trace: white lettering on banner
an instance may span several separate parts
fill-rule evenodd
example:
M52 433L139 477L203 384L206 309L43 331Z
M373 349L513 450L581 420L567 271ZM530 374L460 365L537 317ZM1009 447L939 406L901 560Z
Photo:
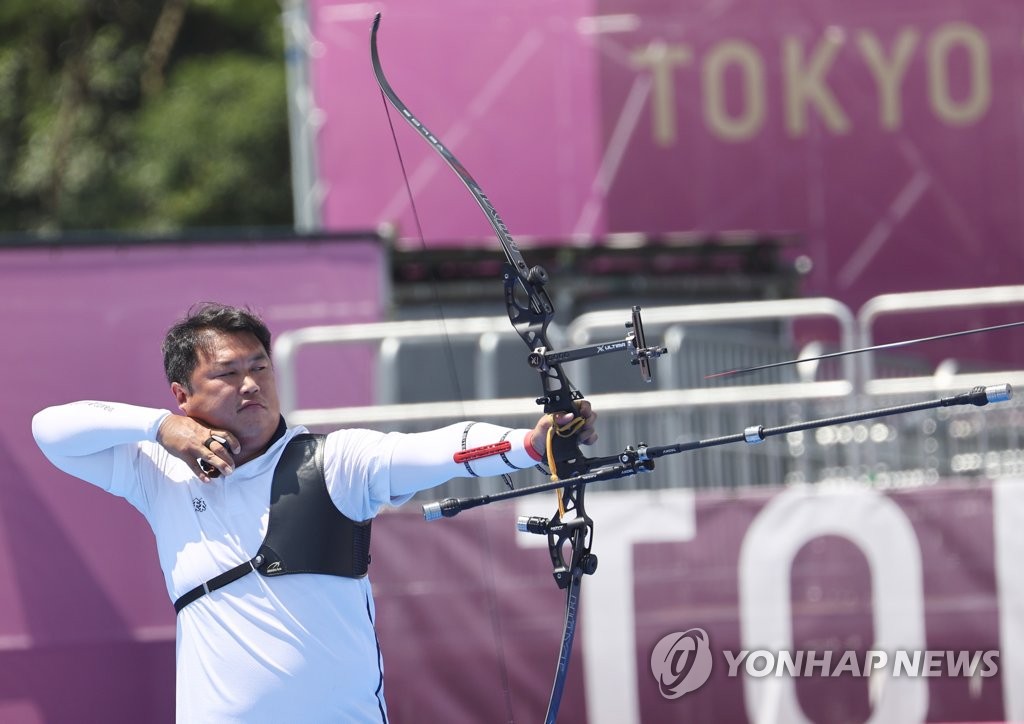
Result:
M598 574L585 577L584 588L587 592L581 600L579 624L583 641L583 669L587 715L586 720L592 724L640 724L636 655L633 548L638 543L691 541L696 532L694 492L685 488L656 491L590 492L586 501L588 515L600 522L600 545ZM532 547L547 546L547 538L539 535L522 535L515 537L520 545ZM536 501L527 500L517 503L517 515L532 515L536 513Z
M1004 682L1015 682L1003 686L1004 707L1003 718L1008 721L1024 721L1024 688L1016 683L1024 680L1024 611L1024 573L1021 568L1024 555L1024 479L1004 479L993 483L992 496L994 546L1001 654L999 660Z
M850 129L850 121L825 82L826 77L843 42L841 33L832 32L819 42L811 55L810 61L805 63L803 46L798 38L788 37L783 40L783 76L785 88L785 114L787 131L793 138L807 135L807 106L813 104L817 109L827 128L835 134L840 135L848 133Z
M900 131L903 120L902 93L915 53L921 53L929 108L940 122L957 128L979 123L992 106L993 90L990 46L982 30L966 22L951 22L938 26L922 46L922 33L915 27L902 27L887 50L878 34L869 28L853 31L855 53L842 54L848 34L840 27L828 27L815 40L788 34L779 41L778 70L782 83L781 112L787 136L800 139L808 134L812 113L832 135L847 135L853 130L852 122L836 94L836 86L857 87L855 80L845 84L835 81L850 75L850 59L859 57L875 81L879 127L888 132ZM725 38L711 46L700 60L702 118L709 132L720 140L733 143L751 140L763 130L768 114L765 52L746 39ZM653 80L651 117L654 143L663 147L674 146L678 138L677 95L684 97L676 70L686 70L695 62L695 51L689 43L674 43L659 39L631 52L631 65L640 72L649 72ZM742 106L732 111L727 107L727 77L738 72ZM955 93L949 72L957 62L965 67L966 88Z
M858 46L877 84L879 100L879 121L882 128L889 131L897 130L902 122L901 86L913 53L919 41L919 33L912 28L904 28L898 35L894 44L891 58L886 58L884 49L881 42L875 34L870 31L862 31L857 34Z
M652 111L654 141L661 146L673 146L676 140L676 104L673 77L673 67L680 65L688 65L694 56L689 46L654 41L643 48L634 52L631 58L634 67L638 68L649 69L653 77Z
M708 55L702 69L703 85L705 89L704 117L707 125L717 135L726 140L735 142L748 140L756 135L763 125L766 113L765 86L765 74L763 62L755 47L743 41L734 40L721 43L714 47ZM730 115L726 103L724 75L731 65L742 73L743 85L743 104L741 113L736 116Z
M741 642L744 649L793 650L790 574L792 563L799 550L812 539L828 535L842 536L857 546L866 556L872 581L875 640L871 650L925 650L921 552L914 529L899 505L879 492L866 487L854 486L823 488L801 486L785 490L767 503L748 529L742 543L738 570L740 604ZM743 677L746 711L751 722L808 722L797 698L793 679L785 677L759 678ZM885 681L873 706L870 724L901 724L924 720L928 707L927 681L921 678L894 677Z
M960 126L970 125L980 119L991 105L992 91L989 51L984 35L977 28L965 23L956 23L939 28L930 40L927 54L929 73L929 100L937 115L951 125ZM966 51L970 74L969 94L963 102L958 103L952 97L948 74L949 56L957 46Z

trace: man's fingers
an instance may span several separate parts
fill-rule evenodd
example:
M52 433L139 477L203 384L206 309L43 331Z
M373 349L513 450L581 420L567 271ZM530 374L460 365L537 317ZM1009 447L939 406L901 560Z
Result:
M169 415L161 424L157 432L157 441L171 454L187 463L194 474L203 482L210 482L211 479L233 473L235 465L233 455L241 454L242 448L236 436L228 431L210 428L207 424L186 416Z
M210 478L214 478L224 475L230 475L234 470L233 461L228 458L226 449L222 449L216 453L212 452L207 453L196 458L196 463L202 473Z
M597 441L598 436L595 430L595 425L598 414L593 410L589 401L585 400L581 400L577 405L577 414L566 413L564 422L558 423L564 425L571 421L575 418L584 420L577 431L577 439L581 444L590 445Z
M199 471L198 477L205 482L209 482L211 479L219 477L222 473L218 469L211 464L207 462L199 456L196 460Z
M240 447L237 442L230 433L212 430L202 444L209 452L196 458L196 462L202 473L212 479L224 475L230 475L234 470L234 462L231 452L237 452Z
M592 428L597 417L598 413L592 410L590 403L585 401L580 403L577 413L568 412L564 412L556 414L556 425L563 426L571 422L576 419L584 419L583 427L587 429Z
M212 433L203 443L203 446L212 451L213 451L212 444L215 442L226 447L228 441L226 437Z
M212 444L216 443L237 455L241 450L241 445L234 435L225 431L211 431L209 437L203 442L203 446L215 453L216 451Z
M557 428L565 428L576 420L580 420L579 429L575 430L579 443L588 445L593 444L598 438L595 428L595 424L598 414L593 411L589 402L584 400L579 403L576 413L568 412L556 413L554 423ZM551 416L547 415L541 419L536 429L538 434L546 434L547 429L551 427Z

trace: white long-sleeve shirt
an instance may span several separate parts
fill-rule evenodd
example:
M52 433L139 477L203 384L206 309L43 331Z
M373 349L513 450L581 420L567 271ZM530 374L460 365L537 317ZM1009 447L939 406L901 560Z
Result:
M374 608L369 580L314 574L296 574L269 578L252 573L186 606L177 617L177 721L182 722L386 722L381 659L373 624ZM153 530L170 601L203 582L254 557L267 532L272 473L287 442L306 428L293 426L262 455L238 467L231 475L202 484L185 464L156 443L156 432L168 411L107 402L87 401L44 409L33 418L33 434L41 450L57 467L128 501L144 515ZM507 454L472 461L473 472L485 477L535 465L524 445L527 430L512 430L484 423L459 423L438 430L411 435L357 429L336 431L327 436L324 456L326 485L336 507L354 521L370 519L386 504L400 505L416 492L467 474L464 464L453 461L453 453L507 439L513 446Z

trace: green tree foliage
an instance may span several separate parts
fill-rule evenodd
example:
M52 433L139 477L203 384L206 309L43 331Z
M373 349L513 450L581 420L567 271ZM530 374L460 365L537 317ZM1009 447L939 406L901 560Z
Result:
M2 0L0 12L0 231L50 232L81 229L170 230L191 226L290 225L292 219L281 13L277 0L168 0L142 3L113 0Z

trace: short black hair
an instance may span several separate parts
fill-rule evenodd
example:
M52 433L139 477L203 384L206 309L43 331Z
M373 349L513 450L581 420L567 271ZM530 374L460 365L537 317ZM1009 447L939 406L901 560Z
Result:
M207 348L208 340L206 332L213 331L225 333L251 333L258 339L269 357L271 350L271 333L260 317L248 308L240 308L212 302L205 302L191 307L186 316L171 327L165 336L162 346L165 373L169 383L178 382L191 392L191 377L198 364L198 350Z

